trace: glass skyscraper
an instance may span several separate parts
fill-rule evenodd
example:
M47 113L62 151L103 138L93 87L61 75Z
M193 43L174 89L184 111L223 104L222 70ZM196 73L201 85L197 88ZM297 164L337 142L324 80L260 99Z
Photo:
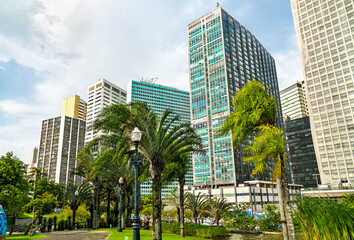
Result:
M269 180L268 175L251 177L251 166L241 161L242 153L240 147L234 150L230 134L222 137L216 137L215 134L232 110L232 100L235 94L250 80L256 80L262 83L270 93L277 100L278 108L277 118L279 127L282 127L282 117L280 104L278 84L274 59L250 31L237 21L220 6L213 11L192 22L188 26L189 52L189 63L191 94L191 119L193 127L202 138L206 155L198 154L193 155L194 184L198 187L236 186L246 180L251 180L255 178Z
M342 184L347 186L354 183L354 58L354 7L353 0L291 0L292 9L302 65L309 109L309 114L314 146L322 184L337 186Z
M157 84L147 81L133 81L128 82L127 93L127 103L134 102L143 102L148 104L148 106L152 108L154 112L160 115L166 110L170 110L179 115L181 120L175 124L185 122L190 123L190 93L187 91L179 90L175 88L170 87ZM178 182L175 181L168 185L163 187L162 192L162 198L164 199L166 195L170 193L171 190L178 187ZM141 185L141 192L142 196L151 194L151 182L148 180ZM186 174L185 181L186 185L191 185L193 182L193 175L191 170L190 172Z

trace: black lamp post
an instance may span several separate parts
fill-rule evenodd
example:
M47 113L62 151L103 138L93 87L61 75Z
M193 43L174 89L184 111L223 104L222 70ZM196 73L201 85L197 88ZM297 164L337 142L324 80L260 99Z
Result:
M122 190L122 186L124 182L124 180L122 177L119 179L120 191L120 196L119 211L118 226L117 232L118 230L118 232L122 232L121 219L121 215L122 209L121 204L122 206L122 196L123 192Z
M135 127L131 134L132 141L134 142L135 148L135 154L132 158L131 163L134 165L135 169L135 204L133 222L134 220L133 227L133 240L140 240L140 230L139 219L140 221L139 212L139 195L138 174L139 168L140 162L141 164L140 159L138 155L138 146L141 139L141 133L137 127Z
M77 198L79 193L77 192L79 191L75 191L75 197L73 211L73 221L72 230L75 230L75 224L76 212Z

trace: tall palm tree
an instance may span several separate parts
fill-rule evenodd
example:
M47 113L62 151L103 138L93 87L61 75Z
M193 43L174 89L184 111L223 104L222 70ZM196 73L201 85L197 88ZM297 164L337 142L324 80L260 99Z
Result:
M149 173L151 174L152 186L153 208L153 218L152 235L154 240L162 240L161 217L161 207L162 203L161 198L162 176L165 166L184 153L197 152L203 152L200 138L191 127L189 123L182 123L178 124L179 116L174 114L167 109L160 117L152 110L147 107L141 108L142 112L134 115L134 120L142 133L142 137L139 146L139 150L145 160L146 159L149 163ZM130 134L131 129L129 129Z
M202 211L204 210L208 199L206 195L200 192L196 195L195 195L192 193L188 193L187 196L186 204L186 208L192 211L194 220L196 225L198 223L198 219Z
M101 177L95 169L97 164L97 159L101 156L101 152L98 148L98 141L99 140L95 139L85 145L83 149L79 153L77 157L77 167L75 170L75 174L84 177L85 182L92 184L93 193L92 214L91 213L92 221L92 228L98 228L100 221L100 197L101 185L100 183Z
M179 186L178 191L172 191L169 199L172 204L173 202L177 209L178 213L178 220L180 224L180 236L185 238L184 227L184 214L185 202L186 200L184 190L185 180L185 176L190 168L190 164L191 160L189 154L185 154L178 156L168 165L167 164L166 170L163 174L164 178L170 181L178 179Z
M235 148L243 144L247 146L244 150L247 156L242 159L245 161L254 164L253 174L263 173L268 167L269 159L273 160L274 164L274 169L272 173L272 177L277 180L278 193L279 197L279 207L282 219L284 239L296 239L288 188L287 178L286 174L284 141L282 131L275 126L276 122L276 114L277 110L276 101L267 91L262 84L256 81L250 81L236 94L233 100L234 111L227 117L225 122L219 131L219 134L226 134L232 131L232 138ZM246 141L253 137L254 141Z
M230 210L232 206L227 202L225 198L210 198L207 203L206 205L205 211L214 219L214 223L218 225L219 227L219 222L224 215L230 212Z

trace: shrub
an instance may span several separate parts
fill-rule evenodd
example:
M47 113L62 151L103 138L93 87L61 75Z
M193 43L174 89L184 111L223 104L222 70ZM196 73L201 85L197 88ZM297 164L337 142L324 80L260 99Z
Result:
M256 228L257 224L256 220L255 220L254 216L251 216L248 210L250 209L251 205L250 203L245 203L241 204L235 205L231 213L223 220L225 220L225 224L228 228L240 230L253 230Z
M282 231L280 213L279 209L276 205L270 204L266 204L263 206L264 214L260 220L258 222L260 225L260 229L258 230L265 231L273 231L278 232Z
M212 238L221 237L229 235L229 231L224 227L216 226L209 226L197 224L192 224L186 223L184 227L186 237L187 236L191 236L203 238ZM163 232L166 232L175 234L179 234L180 232L180 228L179 223L162 223L162 228Z
M58 223L58 229L59 231L63 231L65 228L65 220L64 219L60 219Z

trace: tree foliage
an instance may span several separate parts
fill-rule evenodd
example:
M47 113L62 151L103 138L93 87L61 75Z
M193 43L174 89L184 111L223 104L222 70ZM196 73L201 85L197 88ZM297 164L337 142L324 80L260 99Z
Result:
M26 173L26 165L10 151L0 158L0 203L3 207L8 216L15 216L19 214L23 211L22 207L27 204L29 200L28 196L29 192L31 186L27 180Z

